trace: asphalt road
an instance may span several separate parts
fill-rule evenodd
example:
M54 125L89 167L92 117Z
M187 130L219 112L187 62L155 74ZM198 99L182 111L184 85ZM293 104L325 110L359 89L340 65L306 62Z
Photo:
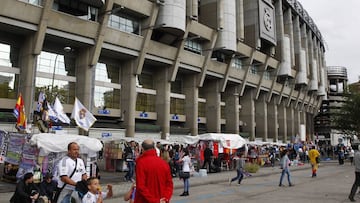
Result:
M348 197L354 178L354 167L347 164L340 166L335 163L322 165L319 169L318 177L312 179L310 170L304 170L292 171L292 177L295 187L288 187L286 177L283 182L284 188L279 186L280 169L275 168L279 173L267 176L255 177L249 177L243 180L242 185L238 185L234 181L231 186L226 182L221 182L214 184L207 184L194 187L190 187L190 196L186 197L179 197L183 189L175 189L171 203L215 203L219 202L223 203L244 202L250 203L255 202L265 202L269 203L276 202L289 202L293 203L314 202L319 203L323 202L330 203L349 202ZM125 202L120 198L114 198L104 201L107 203L114 203ZM360 202L360 194L354 197Z

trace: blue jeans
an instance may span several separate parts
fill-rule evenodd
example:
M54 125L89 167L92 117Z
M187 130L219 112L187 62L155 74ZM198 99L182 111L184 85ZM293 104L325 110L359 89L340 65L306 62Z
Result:
M64 188L61 192L60 194L57 202L62 203L70 203L71 201L71 197L73 190L67 189Z
M282 171L280 179L280 184L278 185L282 185L282 181L285 174L286 172L287 176L287 177L289 185L292 185L291 181L291 177L290 172L288 168L284 168L286 169L282 169Z
M135 165L134 161L127 161L127 164L128 170L125 176L126 180L131 181L132 178L134 174Z
M231 183L232 182L236 180L238 180L239 185L240 184L244 176L242 169L237 169L237 176L231 179Z
M184 192L189 192L189 178L185 178L183 179L184 183Z

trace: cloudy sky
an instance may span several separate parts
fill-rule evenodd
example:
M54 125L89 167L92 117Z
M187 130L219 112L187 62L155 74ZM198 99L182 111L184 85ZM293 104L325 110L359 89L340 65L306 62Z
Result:
M314 21L321 33L325 41L327 46L325 54L326 58L326 66L343 66L347 68L349 83L351 83L359 81L360 73L360 38L359 40L360 32L360 16L359 12L360 6L360 0L298 0Z

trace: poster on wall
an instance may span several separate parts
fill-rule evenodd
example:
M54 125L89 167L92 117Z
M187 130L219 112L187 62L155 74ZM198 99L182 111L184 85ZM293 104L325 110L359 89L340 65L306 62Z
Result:
M24 174L28 172L32 172L36 171L34 169L36 165L36 163L38 151L36 147L32 146L27 142L25 142L23 148L20 165L19 164L19 169L17 173L16 177L19 178L23 177Z
M21 160L21 155L23 150L23 146L25 142L25 138L24 134L13 133L9 133L9 141L7 149L6 157L5 161L12 164L19 165Z
M7 132L0 130L0 163L4 163L5 161L5 157L7 148L8 140L7 142L8 136Z

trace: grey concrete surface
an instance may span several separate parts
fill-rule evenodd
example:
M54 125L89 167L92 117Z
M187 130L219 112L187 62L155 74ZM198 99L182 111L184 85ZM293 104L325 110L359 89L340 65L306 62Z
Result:
M103 171L101 174L101 179L100 181L103 188L105 188L108 183L113 185L114 198L123 196L128 190L132 184L130 182L126 182L123 180L124 174L123 172L107 172ZM205 177L191 177L191 186L193 187L203 185L228 181L228 178L236 175L236 171L223 171L218 173L210 173ZM280 171L279 167L275 166L276 167L261 167L257 173L252 174L252 176L247 178L266 176L273 174L278 174ZM9 200L12 195L15 188L15 184L9 184L8 186L10 191L1 193L0 202L1 203L9 202ZM174 185L174 189L179 189L183 187L183 181L178 178L173 178ZM291 171L301 170L306 170L306 169L310 170L310 164L306 164L302 166L292 166Z

